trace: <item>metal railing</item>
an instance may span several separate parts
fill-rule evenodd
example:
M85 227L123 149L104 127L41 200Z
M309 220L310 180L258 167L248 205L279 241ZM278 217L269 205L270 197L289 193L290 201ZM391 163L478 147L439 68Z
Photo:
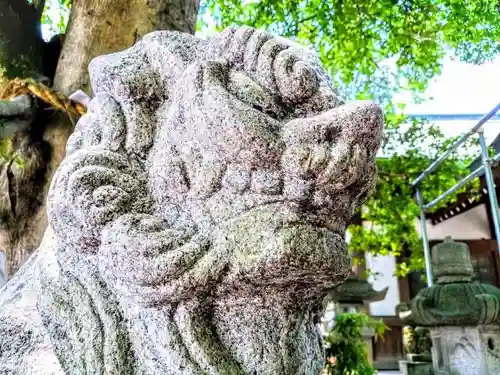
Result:
M421 234L423 242L427 282L428 286L432 286L433 282L433 278L430 249L425 216L426 211L434 206L442 200L462 187L484 172L486 182L495 234L497 239L497 246L500 254L500 216L495 184L491 166L495 162L500 161L500 153L490 158L489 156L482 126L495 115L500 109L500 102L496 107L483 117L478 122L470 131L464 134L438 158L416 179L411 183L415 190L417 203L420 208L420 216ZM437 168L446 158L469 138L476 134L478 135L481 154L482 165L461 180L451 188L428 203L424 203L420 187L421 182Z

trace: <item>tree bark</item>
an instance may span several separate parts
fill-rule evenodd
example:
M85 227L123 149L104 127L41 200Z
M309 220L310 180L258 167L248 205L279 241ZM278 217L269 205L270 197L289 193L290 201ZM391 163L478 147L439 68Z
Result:
M156 30L165 29L193 33L200 0L74 0L62 53L58 64L54 87L67 95L80 88L89 94L91 93L87 68L91 60L97 56L114 52L125 49L133 45L137 39L150 32Z
M67 96L80 88L91 95L87 66L94 57L123 50L132 46L137 39L152 31L166 29L194 33L199 4L199 0L74 0L61 54L57 66L53 87ZM7 264L9 276L13 275L39 245L47 224L44 202L51 179L64 156L66 143L73 130L73 123L66 114L54 113L44 128L43 140L51 145L51 158L47 167L47 175L43 188L40 207L31 213L29 224L22 235L7 247ZM26 2L26 0L8 0L12 2Z

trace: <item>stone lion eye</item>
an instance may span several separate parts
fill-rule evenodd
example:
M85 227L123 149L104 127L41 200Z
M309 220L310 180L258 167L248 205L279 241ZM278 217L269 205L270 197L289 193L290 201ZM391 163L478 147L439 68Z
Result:
M260 112L278 120L285 117L285 111L283 107L276 96L256 82L247 75L241 72L232 72L229 77L228 86L227 85L228 91L242 101Z

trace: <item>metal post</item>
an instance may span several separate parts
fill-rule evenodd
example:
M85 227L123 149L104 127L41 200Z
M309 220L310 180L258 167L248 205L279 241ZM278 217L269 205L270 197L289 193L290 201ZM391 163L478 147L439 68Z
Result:
M499 209L497 197L496 192L496 187L491 167L491 160L489 156L483 130L481 129L478 133L479 137L479 141L481 149L481 154L484 167L485 176L490 204L492 214L493 218L494 229L496 237L497 243L497 247L500 254L500 226Z
M440 165L449 155L467 140L470 136L479 131L482 126L500 110L500 103L487 114L480 119L476 125L466 133L464 134L451 146L437 159L416 179L412 182L412 186L417 186L420 182Z
M425 214L423 200L421 193L417 186L416 193L416 199L420 209L420 214L421 234L423 242L424 248L424 252L426 272L427 282L428 287L433 286L433 277L430 250L427 231Z
M484 173L484 165L482 165L467 176L461 180L455 185L451 188L436 198L432 201L424 205L424 210L428 210L437 204L442 200L467 184L475 178Z

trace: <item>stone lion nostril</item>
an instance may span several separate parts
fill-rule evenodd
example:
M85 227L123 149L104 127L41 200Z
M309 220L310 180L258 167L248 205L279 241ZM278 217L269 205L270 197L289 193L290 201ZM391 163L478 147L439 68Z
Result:
M250 171L242 165L235 164L231 164L227 166L226 172L223 178L222 182L222 186L231 191L240 193L244 191L249 188L251 179Z
M324 136L324 141L328 143L332 143L339 135L339 129L336 127L328 127L325 129Z

